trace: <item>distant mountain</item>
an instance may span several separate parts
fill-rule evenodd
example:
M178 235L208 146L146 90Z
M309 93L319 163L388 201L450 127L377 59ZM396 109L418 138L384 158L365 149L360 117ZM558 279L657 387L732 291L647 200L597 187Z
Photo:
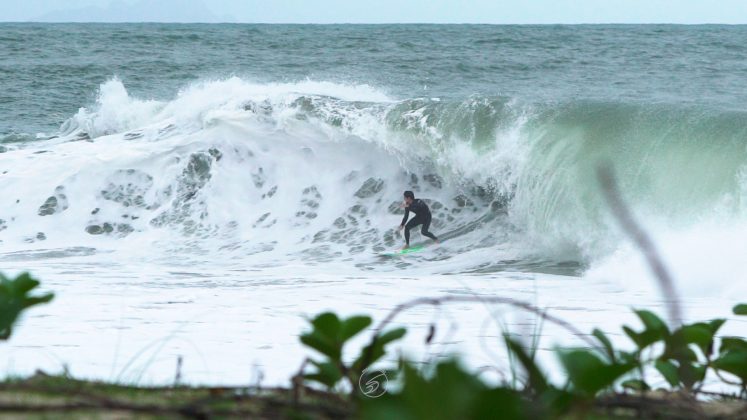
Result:
M105 7L91 7L71 9L62 9L57 11L46 13L32 20L40 22L203 22L207 23L218 22L225 22L227 19L221 19L213 13L209 9L202 0L140 0L131 4L121 0L115 0Z

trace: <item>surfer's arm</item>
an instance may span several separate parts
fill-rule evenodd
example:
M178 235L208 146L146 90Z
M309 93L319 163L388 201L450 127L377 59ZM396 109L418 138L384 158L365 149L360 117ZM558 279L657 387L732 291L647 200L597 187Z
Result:
M409 207L405 207L405 212L404 217L400 226L401 227L403 227L407 221L409 214Z

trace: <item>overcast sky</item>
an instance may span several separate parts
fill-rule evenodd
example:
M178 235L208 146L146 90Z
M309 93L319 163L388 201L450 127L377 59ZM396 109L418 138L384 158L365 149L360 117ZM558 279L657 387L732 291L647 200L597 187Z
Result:
M552 23L747 23L747 0L461 0L193 0L0 0L0 21L87 21L110 22L134 21L181 22L245 22L270 23Z

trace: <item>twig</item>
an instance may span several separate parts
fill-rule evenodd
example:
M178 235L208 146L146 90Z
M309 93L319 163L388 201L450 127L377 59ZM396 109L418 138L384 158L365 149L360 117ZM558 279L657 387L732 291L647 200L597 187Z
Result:
M670 324L674 328L681 326L682 321L682 313L679 298L673 280L652 240L636 221L624 201L620 192L611 166L605 164L597 167L597 175L602 188L602 192L613 215L622 228L630 237L644 255L658 283L667 306Z
M418 298L401 304L395 307L383 321L379 325L375 331L375 333L381 332L387 325L391 323L398 314L417 306L426 305L436 306L449 303L455 303L476 302L498 304L504 304L518 308L535 314L544 319L564 328L581 339L587 342L591 347L598 347L596 343L591 340L582 332L568 322L549 314L545 311L529 303L510 298L498 296L457 296L449 295L447 296Z
M177 358L177 363L175 376L174 383L174 387L175 387L179 386L181 382L183 357L180 354Z
M303 361L299 368L297 373L292 377L292 397L294 405L298 405L300 400L302 397L302 392L304 388L303 382L304 378L304 373L306 366L310 363L311 359L306 357Z
M591 347L601 350L604 350L586 335L571 324L544 311L529 303L505 297L495 296L457 296L450 295L446 296L417 298L398 305L382 320L373 332L370 344L368 345L366 354L363 365L367 365L370 360L372 351L378 336L388 324L389 325L400 313L418 306L426 305L437 306L449 303L481 303L504 304L536 314L541 318L560 326L587 343Z

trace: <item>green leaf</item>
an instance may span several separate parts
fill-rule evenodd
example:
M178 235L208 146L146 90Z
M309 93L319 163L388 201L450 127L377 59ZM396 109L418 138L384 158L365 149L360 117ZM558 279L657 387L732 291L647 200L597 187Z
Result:
M645 330L639 334L627 326L623 326L623 330L630 339L635 343L639 350L639 351L644 349L650 345L662 339L663 337L655 331Z
M733 307L733 313L736 315L747 315L747 304L741 303L743 304L738 304Z
M319 315L312 320L311 323L316 331L322 336L326 337L330 342L337 342L340 336L341 322L335 313L327 312Z
M597 339L602 345L608 358L612 362L616 362L616 358L614 350L610 340L608 338L600 329L595 329L592 331L592 335L597 338Z
M692 325L702 325L709 329L710 333L710 339L705 347L701 346L701 349L706 356L709 357L713 354L714 348L714 340L715 336L720 329L726 321L726 319L714 319L706 323L702 323L694 324Z
M648 344L645 344L639 334L627 326L623 326L623 330L628 337L634 342L639 349L645 348L644 347Z
M665 360L657 360L655 363L655 367L662 375L673 388L680 384L678 370L674 364L669 361Z
M480 391L476 396L476 400L471 408L471 414L468 418L477 419L523 420L527 418L527 409L524 400L520 394L513 390L505 388L497 388Z
M624 332L633 340L637 347L641 350L658 341L661 341L669 337L669 331L666 325L658 316L651 312L646 310L635 310L634 312L642 322L644 326L644 330L640 332L636 332L630 328L626 326L623 327Z
M618 353L618 357L622 363L627 364L631 364L637 366L641 363L640 362L638 358L638 354L635 352L629 352L621 351Z
M543 392L538 400L539 408L536 403L531 405L531 410L526 414L524 418L546 418L550 419L561 418L575 405L578 403L578 396L571 393L565 390L558 389L551 386ZM535 413L546 415L534 415ZM529 416L530 412L534 416Z
M647 330L650 330L662 333L662 335L668 334L668 328L666 325L657 315L650 311L646 310L635 310L634 312L639 318L643 323Z
M334 362L339 362L342 356L341 322L335 313L326 312L318 315L310 321L312 327L311 331L300 336L300 341L304 344L314 349L327 356Z
M680 334L684 345L691 344L697 345L705 355L709 354L709 350L713 340L713 336L715 333L708 324L702 323L698 323L690 325L686 325L680 328L673 336Z
M721 327L726 321L726 319L715 319L710 321L709 320L708 324L711 329L712 333L715 335Z
M527 373L530 387L537 393L543 393L547 388L547 381L544 375L543 375L534 361L525 351L521 344L513 340L506 334L504 337L507 347L511 353L515 355L524 368Z
M736 350L747 351L747 341L739 337L722 337L721 340L720 353L723 354L730 350Z
M695 384L702 379L700 374L701 370L697 364L685 362L679 366L678 372L680 380L682 384L686 390L691 390L694 385Z
M730 373L740 378L743 383L747 382L747 351L734 349L728 351L712 363L713 367L720 370Z
M32 306L48 302L52 300L54 294L48 294L37 296L30 296L29 293L40 284L37 280L33 279L28 273L24 273L11 280L0 274L0 339L5 339L9 338L14 324L18 319L22 312Z
M316 330L313 331L300 336L300 341L307 346L318 351L322 354L328 356L331 360L339 361L341 357L341 350L337 343L331 340L327 337L321 334Z
M348 340L362 331L366 328L372 323L372 319L367 316L353 316L343 321L341 329L341 338L343 342Z
M573 385L574 389L590 397L592 397L601 390L610 386L619 378L634 367L629 364L606 364L591 351L584 349L565 351L559 351L559 358L567 373L570 381Z
M305 379L318 382L325 385L329 388L333 388L341 378L342 379L343 375L338 366L331 362L319 362L311 360L311 362L317 369L317 371L309 374L304 375Z
M650 390L650 386L644 381L639 379L630 379L622 382L621 385L622 387L629 390L641 392Z
M406 333L406 328L397 328L388 331L378 336L377 341L384 345L399 339L403 337Z
M360 410L355 417L365 419L479 419L486 418L525 419L524 398L517 392L504 388L490 389L472 373L465 370L453 359L439 362L429 370L430 374L421 373L409 363L405 363L402 369L404 378L397 392L389 392L378 398L363 398L359 401Z
M352 367L354 371L358 372L362 372L381 358L385 355L384 346L379 343L379 342L375 342L366 346L362 349L360 354L353 364Z
M375 337L374 341L363 348L359 356L352 365L352 369L357 372L361 372L377 361L386 354L385 347L388 344L403 337L406 333L406 328L397 328L388 331Z
M689 366L693 373L693 377L694 381L699 382L704 380L707 372L707 367L703 365L695 364L689 364Z
M22 273L14 281L15 285L15 289L19 296L27 293L41 284L36 280L31 277L29 273Z
M666 343L666 347L664 353L659 357L663 360L667 359L681 361L687 361L694 362L698 361L698 355L685 342L680 333L669 338Z
M37 297L30 297L26 298L24 303L23 305L24 309L39 304L46 303L50 302L53 298L54 296L51 294L41 296Z

